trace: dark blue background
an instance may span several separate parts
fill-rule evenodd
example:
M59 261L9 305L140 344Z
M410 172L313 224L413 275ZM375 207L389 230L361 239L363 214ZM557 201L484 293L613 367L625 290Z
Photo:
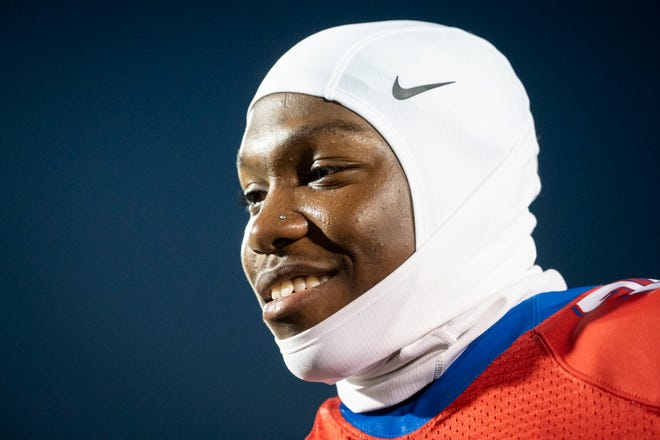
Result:
M285 369L241 271L238 254L245 214L240 207L233 163L244 125L244 110L262 76L279 55L299 39L322 28L342 23L397 18L423 19L462 27L490 40L507 55L527 87L540 136L543 194L533 207L540 221L536 233L540 265L561 269L570 285L594 284L629 276L660 276L658 192L659 19L652 3L626 2L614 7L602 2L476 2L336 1L304 6L252 2L243 6L181 2L79 2L4 2L0 9L0 250L1 260L0 357L0 438L301 438L308 430L318 403L335 392L332 387L304 383L292 378Z

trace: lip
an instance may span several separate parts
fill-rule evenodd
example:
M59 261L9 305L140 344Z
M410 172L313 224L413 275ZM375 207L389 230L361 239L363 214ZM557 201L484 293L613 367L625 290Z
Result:
M331 278L338 273L336 269L313 266L308 264L290 263L282 263L272 269L260 272L256 279L255 286L258 293L264 303L268 303L273 301L271 294L272 288L287 280L292 280L297 277L314 276L320 278L327 275ZM304 291L316 289L315 286ZM282 298L277 301L284 299Z

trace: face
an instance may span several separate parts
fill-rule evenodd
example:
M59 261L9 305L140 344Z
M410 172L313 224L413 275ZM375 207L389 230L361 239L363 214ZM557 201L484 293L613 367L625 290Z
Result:
M288 338L316 325L355 299L388 275L414 252L414 228L411 199L405 174L389 146L374 128L362 118L339 104L303 94L284 93L267 96L258 101L249 115L245 136L238 155L238 174L249 214L241 251L243 269L263 310L263 319L278 339Z

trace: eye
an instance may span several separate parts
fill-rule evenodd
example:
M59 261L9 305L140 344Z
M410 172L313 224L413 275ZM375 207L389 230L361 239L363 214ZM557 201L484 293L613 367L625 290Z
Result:
M336 166L313 166L309 172L306 177L307 183L311 183L320 181L325 178L337 172L342 171L346 167Z
M266 191L260 190L249 190L241 193L241 200L243 205L249 213L253 214L264 200L266 196Z

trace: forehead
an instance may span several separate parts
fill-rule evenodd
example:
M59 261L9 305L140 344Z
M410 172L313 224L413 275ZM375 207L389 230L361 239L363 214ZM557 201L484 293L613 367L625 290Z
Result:
M360 116L340 105L320 98L302 94L292 93L279 93L264 97L255 104L248 115L248 120L245 134L238 155L238 163L239 167L249 156L264 154L271 154L274 146L294 143L298 140L321 138L329 142L337 141L347 137L385 142L377 131L365 120Z
M327 125L331 121L342 123L347 127L351 127L355 129L366 129L371 127L363 118L339 104L318 97L296 93L278 93L261 98L253 107L249 114L247 132L258 132L264 129L270 129L274 126L280 126L288 128L297 128L307 126L320 126Z

